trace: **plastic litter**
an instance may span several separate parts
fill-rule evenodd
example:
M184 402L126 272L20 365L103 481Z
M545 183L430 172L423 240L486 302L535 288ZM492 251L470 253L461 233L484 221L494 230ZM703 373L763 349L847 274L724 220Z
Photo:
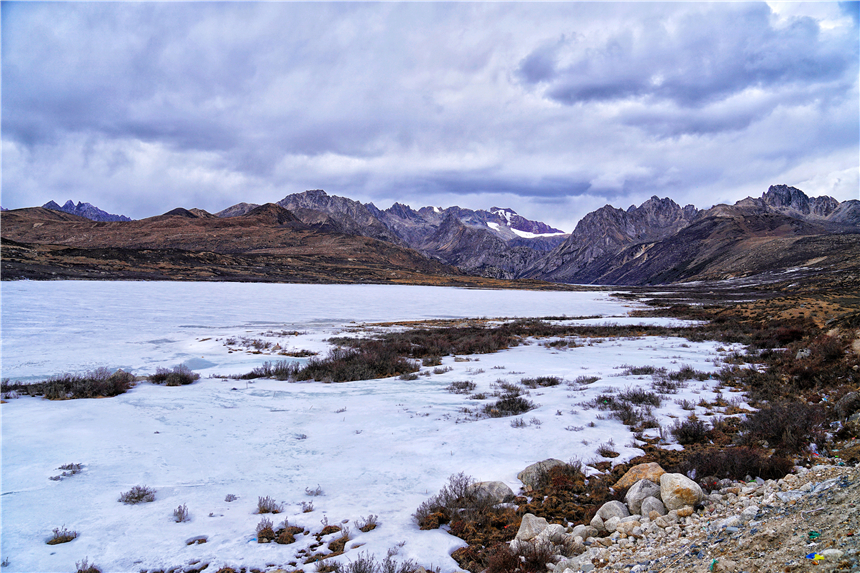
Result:
M718 563L718 559L713 559L709 567L709 571L714 571L715 569L716 564Z
M808 539L811 541L815 541L820 538L820 533L814 530L812 530L808 532Z
M807 557L805 558L815 561L820 561L825 559L825 557L817 553L811 553L805 556Z

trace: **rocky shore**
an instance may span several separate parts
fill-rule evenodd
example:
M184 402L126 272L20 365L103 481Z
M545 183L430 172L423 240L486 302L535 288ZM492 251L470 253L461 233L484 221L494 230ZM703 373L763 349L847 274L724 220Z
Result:
M780 480L753 479L747 482L719 480L709 494L683 475L666 473L656 464L635 465L619 482L621 488L631 482L624 502L614 501L604 504L590 524L565 528L529 514L525 515L510 548L519 553L526 549L525 544L555 549L557 554L547 568L554 573L587 572L599 568L637 573L708 571L742 573L797 571L860 571L860 529L860 487L857 467L825 463L808 468L796 467L793 473Z

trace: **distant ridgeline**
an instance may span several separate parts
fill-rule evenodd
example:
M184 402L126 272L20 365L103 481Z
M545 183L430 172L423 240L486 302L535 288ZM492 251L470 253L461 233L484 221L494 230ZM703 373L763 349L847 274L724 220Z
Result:
M60 211L79 216L95 221L132 221L129 217L122 215L117 215L108 213L86 202L78 202L76 206L72 200L68 200L62 207L52 200L42 206L44 208Z
M120 215L111 215L87 203L68 201L61 207L52 201L40 208L3 212L3 278L37 278L62 276L110 278L134 278L324 282L441 282L461 281L464 275L492 280L531 279L569 284L646 285L753 278L769 281L811 280L824 274L835 278L860 276L860 200L838 201L828 196L810 197L797 188L775 184L759 197L701 209L655 196L626 210L607 205L584 216L569 235L540 221L530 221L510 209L493 207L489 210L426 206L416 210L397 202L386 210L318 190L305 191L263 206L242 202L214 214L198 209L172 209L164 214L135 221ZM85 265L82 259L58 260L70 252L45 249L37 254L24 245L58 245L78 249L111 249L118 262L106 272L105 252L100 251ZM191 253L217 254L211 260ZM86 265L80 276L68 274ZM99 226L92 222L123 222ZM21 248L13 252L10 240Z

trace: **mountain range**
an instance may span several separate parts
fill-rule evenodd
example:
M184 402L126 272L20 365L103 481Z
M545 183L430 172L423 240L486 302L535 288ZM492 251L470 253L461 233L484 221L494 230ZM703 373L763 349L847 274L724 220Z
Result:
M80 216L95 221L132 221L129 217L122 215L116 215L108 213L96 207L89 203L78 202L76 206L72 200L68 200L63 206L58 205L55 201L50 201L42 206L44 208Z
M701 210L656 196L625 210L608 205L586 215L570 234L521 216L509 208L476 209L427 207L416 210L399 202L384 210L317 189L291 195L263 206L241 202L213 215L201 209L175 209L160 216L135 221L98 218L110 215L86 203L13 210L2 213L3 278L42 278L40 268L59 265L61 277L73 267L70 249L85 259L101 249L103 257L116 259L115 268L90 262L85 278L137 278L135 265L146 267L143 278L181 278L213 280L268 280L325 282L408 281L423 277L482 277L488 280L530 280L585 284L648 285L757 276L780 277L788 273L855 272L860 268L860 200L840 202L830 197L809 197L797 188L775 184L759 197ZM43 262L26 261L26 249ZM164 266L160 263L172 257L176 264ZM189 266L183 271L179 259Z

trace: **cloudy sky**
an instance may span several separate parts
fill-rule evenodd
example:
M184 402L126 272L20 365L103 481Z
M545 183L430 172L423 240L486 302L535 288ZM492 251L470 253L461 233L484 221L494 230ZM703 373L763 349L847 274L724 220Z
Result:
M624 208L655 195L702 207L762 194L770 184L790 183L810 194L857 200L860 165L860 98L858 88L858 3L327 3L30 3L2 2L2 206L15 208L73 199L139 219L179 206L218 211L240 201L262 203L313 188L388 208L395 200L414 206L506 207L569 231L584 214L607 203Z

